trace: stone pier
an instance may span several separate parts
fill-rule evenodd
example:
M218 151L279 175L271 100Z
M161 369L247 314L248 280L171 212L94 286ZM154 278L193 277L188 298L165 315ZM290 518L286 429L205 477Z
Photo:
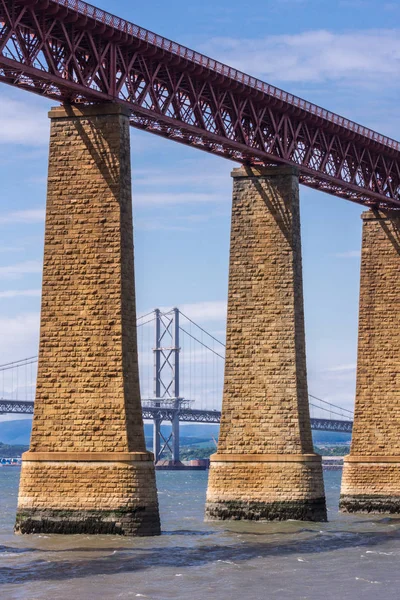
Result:
M290 519L326 521L326 513L321 458L313 453L307 388L302 278L298 175L295 169L288 167L258 169L242 167L233 171L233 198L228 306L227 341L224 390L220 434L217 453L211 459L206 509L206 519Z
M154 535L160 533L160 528L153 456L145 447L140 398L137 353L130 167L129 113L115 104L79 108L68 106L56 108L50 111L51 127L38 376L30 450L23 455L23 460L15 531L22 533L106 533L132 535Z
M400 513L400 215L394 212L386 214L369 211L363 214L363 231L361 265L359 328L356 400L354 422L350 455L344 461L340 506L341 510L347 512Z

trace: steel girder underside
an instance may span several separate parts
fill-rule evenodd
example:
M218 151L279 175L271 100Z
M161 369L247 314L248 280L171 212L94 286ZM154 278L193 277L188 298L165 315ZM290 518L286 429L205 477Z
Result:
M123 104L131 110L131 124L136 127L244 164L272 165L285 164L297 166L303 184L376 209L400 209L400 144L379 134L211 59L98 9L79 0L0 0L0 81L64 103L89 103L111 101Z

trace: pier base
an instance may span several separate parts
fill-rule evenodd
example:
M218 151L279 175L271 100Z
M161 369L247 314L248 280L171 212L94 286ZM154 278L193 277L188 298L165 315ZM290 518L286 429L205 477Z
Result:
M400 457L369 456L360 458L350 455L345 458L340 501L340 510L344 512L400 514Z
M206 508L206 519L258 519L279 520L290 519L326 521L326 512L321 457L313 454L307 386L302 281L298 174L294 168L257 168L244 167L234 170L228 305L227 340L224 390L218 451L211 459Z
M82 107L63 106L50 111L51 128L38 374L30 450L23 455L15 531L19 533L106 533L130 535L155 535L160 533L160 527L153 455L146 451L140 397L137 351L130 165L129 112L113 103Z
M217 455L211 458L209 486L206 515L209 520L223 520L227 519L238 520L285 520L326 521L326 508L321 473L321 457L317 455L246 455Z
M15 529L16 533L105 534L118 534L134 536L154 535L160 530L157 497L153 483L153 455L147 452L139 453L46 453L28 452L23 455L18 511Z
M363 233L361 263L360 302L356 402L350 455L345 457L340 502L340 510L347 512L400 514L400 217L396 211L385 213L370 210L363 214Z

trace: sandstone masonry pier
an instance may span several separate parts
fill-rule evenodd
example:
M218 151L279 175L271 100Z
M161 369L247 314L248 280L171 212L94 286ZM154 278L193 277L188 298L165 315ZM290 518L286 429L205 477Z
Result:
M313 453L307 389L299 204L298 172L294 167L263 168L242 167L233 171L233 196L228 307L227 346L224 391L218 452L211 459L206 511L206 519L292 519L326 521L326 511L321 462L321 458Z
M363 228L361 268L357 384L354 422L350 455L345 458L340 503L341 510L351 512L400 513L400 318L400 217L396 211L386 213L371 211L363 212Z
M56 108L50 112L51 126L38 376L30 450L23 457L16 526L16 531L23 533L117 533L131 535L152 535L160 533L160 527L153 457L145 448L139 386L136 331L130 162L129 112L113 103L79 108L68 106Z

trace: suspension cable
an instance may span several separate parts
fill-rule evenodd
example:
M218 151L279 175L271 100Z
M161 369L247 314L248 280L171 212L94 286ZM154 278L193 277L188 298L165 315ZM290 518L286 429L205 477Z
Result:
M10 366L3 365L0 365L0 371L4 371L9 370L20 368L20 367L38 362L38 357L32 357L32 361L31 359L30 362L18 361L14 363L8 363L6 364ZM30 360L26 359L26 361Z
M147 313L138 317L137 316L137 321L146 317L152 314L154 315L154 311L151 311Z
M226 345L215 337L200 326L189 318L183 312L179 311L182 316L192 323L197 327L203 332L205 333L214 340L220 344L221 344L225 349Z
M348 414L347 416L327 408L322 407L310 402L310 406L345 418L353 417L353 411L329 402L311 394L307 394L311 398L326 405L337 409ZM38 361L38 356L32 356L27 358L7 363L0 365L0 371L4 371L16 369L37 363ZM190 338L219 358L225 360L225 357L203 342L187 331L187 330L180 326L179 329ZM155 317L154 310L137 317L137 328L142 327L154 321ZM226 345L199 325L181 311L179 311L184 318L208 336L226 349ZM191 355L189 373L189 387L192 388L192 375L191 371L192 357ZM139 323L139 321L153 314L152 318L144 322ZM161 313L165 316L169 315L172 311ZM192 348L190 344L190 353L192 356Z
M343 408L339 406L332 403L330 403L325 400L319 398L311 394L308 394L310 398L312 398L315 400L322 402L327 405L332 406L341 410L349 413L352 415L353 415L353 411L349 410L350 409ZM320 408L322 407L317 407Z
M327 412L331 413L329 414L334 414L339 416L343 418L345 418L344 417L348 419L350 417L347 417L347 416L328 409L326 409L322 407L320 407L312 403L310 403L310 407L311 406L317 409L324 410ZM315 416L314 418L316 418Z
M147 324L152 322L153 320L154 322L154 316L153 318L148 320L143 323L141 323L137 324L137 328L147 325Z
M179 329L183 331L185 334L191 337L197 342L201 345L203 346L210 351L224 360L226 358L217 352L213 350L208 346L202 342L194 336L189 333L184 329L180 326Z

